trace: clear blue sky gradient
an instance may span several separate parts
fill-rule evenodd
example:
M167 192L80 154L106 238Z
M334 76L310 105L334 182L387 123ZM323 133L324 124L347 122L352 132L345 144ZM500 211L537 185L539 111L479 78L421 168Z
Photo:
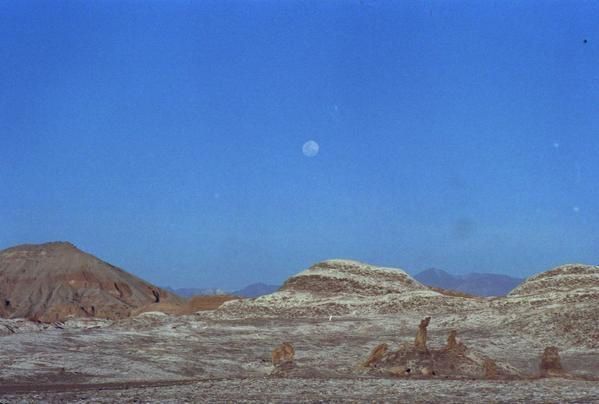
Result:
M599 2L591 1L403 1L257 2L211 1L0 1L0 248L22 243L66 240L159 285L236 288L255 281L277 283L319 260L340 257L405 268L412 273L433 266L453 272L498 272L523 276L571 261L599 264ZM320 144L320 153L311 159L302 154L302 144L312 138Z

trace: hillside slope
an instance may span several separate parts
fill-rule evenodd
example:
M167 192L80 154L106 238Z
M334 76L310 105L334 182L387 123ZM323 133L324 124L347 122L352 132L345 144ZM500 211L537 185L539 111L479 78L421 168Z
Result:
M533 276L509 293L507 297L493 302L493 307L508 315L507 323L511 326L535 336L543 335L547 338L547 342L554 340L563 340L572 345L582 345L599 348L599 266L579 264L570 264L560 266Z
M21 245L0 251L0 298L3 305L2 316L16 318L28 318L45 322L61 321L70 316L78 317L121 318L128 316L133 309L158 301L178 303L180 299L174 295L78 249L72 244L64 242L54 242L36 245Z
M469 299L444 295L433 290L417 281L401 269L378 267L354 261L336 259L320 262L288 279L277 292L257 298L227 302L216 311L224 316L261 316L266 315L301 316L357 314L392 313L404 310L411 310L428 312L432 311L459 310L451 307L458 304L465 313L476 308L480 299Z

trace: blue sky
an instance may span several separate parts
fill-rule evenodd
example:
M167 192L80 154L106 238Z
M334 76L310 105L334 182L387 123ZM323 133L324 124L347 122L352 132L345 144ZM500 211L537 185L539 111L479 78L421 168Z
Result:
M0 7L0 248L22 243L65 240L159 285L236 288L255 281L275 283L322 259L340 257L405 268L412 273L433 266L453 272L497 272L524 276L567 262L599 263L599 3L588 1L460 2L362 0L321 2L227 1L101 1L4 1ZM314 139L321 149L313 158L302 155L302 144Z

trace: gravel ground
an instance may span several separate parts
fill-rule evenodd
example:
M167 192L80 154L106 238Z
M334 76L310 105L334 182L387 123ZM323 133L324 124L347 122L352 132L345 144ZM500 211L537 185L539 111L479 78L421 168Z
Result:
M115 322L71 322L60 328L41 330L26 328L0 337L0 402L249 402L467 402L471 403L516 402L599 402L599 382L580 379L599 376L599 352L595 349L559 344L564 367L579 379L538 379L511 381L433 380L367 378L355 369L368 355L371 349L383 341L391 345L413 341L420 318L412 314L363 317L346 317L307 319L266 319L218 320L203 316L180 317L148 315ZM433 318L429 327L429 343L431 347L444 345L449 330L456 327L465 345L496 359L510 364L528 375L534 376L545 344L528 336L498 327L478 326L479 321L460 322L460 317ZM283 341L290 341L296 349L296 369L285 378L271 376L270 351Z
M429 403L433 402L454 403L513 403L517 402L536 403L588 403L599 402L599 385L595 382L574 381L561 379L549 379L530 381L495 382L491 381L418 380L364 379L303 379L251 378L204 381L191 384L139 388L122 386L118 389L101 389L97 388L83 391L10 394L2 396L0 402L10 403L33 402L47 402L51 403L70 402L110 403L117 402L156 402L167 403L190 402L370 402L394 402Z

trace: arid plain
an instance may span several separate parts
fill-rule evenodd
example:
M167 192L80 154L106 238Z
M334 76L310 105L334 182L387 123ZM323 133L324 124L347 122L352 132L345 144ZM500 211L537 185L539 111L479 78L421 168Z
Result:
M239 402L250 401L293 402L599 402L599 316L596 307L599 297L599 267L580 265L563 266L530 278L506 297L490 298L463 297L431 290L400 270L380 268L352 261L332 260L319 263L289 279L278 292L258 298L228 301L215 310L205 310L183 315L167 314L187 303L179 301L164 303L151 301L130 315L117 318L71 315L49 323L20 318L0 319L0 360L0 401L7 402L45 401L50 402ZM293 347L293 355L273 364L272 351L286 341ZM557 366L542 359L547 347L555 347L559 353ZM550 365L544 372L542 360ZM89 288L94 278L88 275Z

